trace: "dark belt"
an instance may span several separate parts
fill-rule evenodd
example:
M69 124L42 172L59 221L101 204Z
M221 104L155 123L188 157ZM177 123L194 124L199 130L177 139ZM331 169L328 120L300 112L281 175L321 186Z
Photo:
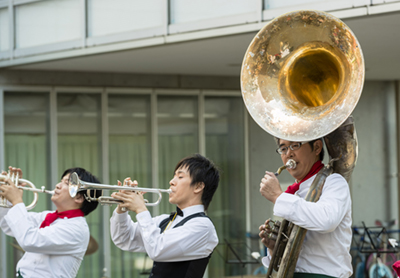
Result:
M294 274L293 278L336 278L334 277L321 274L304 273L294 273Z

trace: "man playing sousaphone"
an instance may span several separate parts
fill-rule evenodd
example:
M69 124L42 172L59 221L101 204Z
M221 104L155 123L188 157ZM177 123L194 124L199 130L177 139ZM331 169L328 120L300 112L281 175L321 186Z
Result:
M352 272L351 257L349 253L352 235L351 201L349 188L346 180L342 175L335 173L330 175L326 178L320 198L317 202L308 202L304 200L317 174L323 167L322 161L324 156L323 141L319 139L308 142L295 142L279 139L277 151L285 165L290 158L296 162L296 168L287 170L296 182L283 192L276 176L273 172L266 171L260 185L260 191L263 196L274 204L274 215L285 219L300 227L308 230L303 243L295 269L294 278L342 277L347 278L351 276ZM262 261L268 268L274 246L273 233L268 219L264 224L259 227L261 240L268 249L269 253Z

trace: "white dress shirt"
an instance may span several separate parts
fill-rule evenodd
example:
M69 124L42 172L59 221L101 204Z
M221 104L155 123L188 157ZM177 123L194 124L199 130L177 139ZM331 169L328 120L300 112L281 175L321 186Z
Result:
M17 268L24 278L50 277L71 278L76 277L78 271L89 243L90 233L85 217L68 218L55 220L51 225L40 229L39 228L46 215L52 211L46 211L39 213L31 212L27 212L26 208L22 202L14 206L10 209L0 208L0 227L6 234L15 238L25 253L18 263Z
M306 234L295 270L295 272L322 274L335 277L346 278L350 277L352 273L351 257L349 252L350 248L352 235L351 200L348 184L344 178L338 174L333 174L328 176L325 182L320 199L316 202L308 202L304 200L313 181L316 175L301 184L299 189L295 195L284 193L277 198L274 208L274 215L288 220L299 226L308 230ZM269 266L269 258L264 256L263 261L264 265Z
M153 261L165 262L186 261L204 258L210 255L218 243L218 237L213 223L206 217L198 217L190 220L181 227L172 228L187 216L204 211L204 205L197 205L183 209L183 217L177 216L171 225L160 235L159 223L170 216L166 214L152 218L148 211L137 214L137 223L133 222L128 213L118 214L115 210L110 220L111 237L115 245L124 251L141 252L146 252Z

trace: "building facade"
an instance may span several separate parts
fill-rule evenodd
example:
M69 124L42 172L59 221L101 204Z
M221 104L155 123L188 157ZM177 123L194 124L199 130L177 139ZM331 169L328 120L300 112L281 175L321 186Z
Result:
M366 80L361 98L353 114L359 140L359 159L350 184L352 196L354 225L374 225L375 220L387 221L398 218L399 182L399 88L400 72L396 69L400 56L394 51L400 42L396 29L400 23L400 2L379 0L327 1L320 0L286 1L251 0L220 1L154 0L150 1L60 0L12 0L0 2L0 169L13 165L23 169L24 177L39 187L53 188L66 168L81 166L92 172L105 184L115 184L126 177L136 179L141 187L168 188L176 163L185 156L200 153L212 159L222 171L221 183L207 213L216 225L220 243L211 258L206 277L240 276L245 273L251 274L261 264L249 254L262 251L257 240L258 226L272 215L272 205L259 194L259 184L265 170L275 171L282 165L273 138L259 127L247 113L240 91L240 68L244 53L257 31L269 21L287 11L309 9L326 11L342 19L353 30L363 48L366 64ZM114 246L109 236L109 220L115 206L101 206L88 217L92 237L99 243L98 251L84 258L78 277L144 277L152 263L145 255L123 252ZM1 251L0 270L2 277L8 277L15 272L15 265L21 255L14 239L2 234L0 244ZM164 197L160 205L150 209L152 214L167 213L175 209ZM34 211L53 209L49 196L42 194ZM286 172L279 177L284 187L294 182ZM238 251L240 261L228 247ZM29 194L24 194L28 204Z

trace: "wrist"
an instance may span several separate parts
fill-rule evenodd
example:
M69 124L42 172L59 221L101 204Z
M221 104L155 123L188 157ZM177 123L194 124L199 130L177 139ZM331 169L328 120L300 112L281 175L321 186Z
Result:
M20 203L23 203L23 200L21 199L17 199L9 202L13 203L11 204L14 206Z
M147 207L143 206L145 207L141 207L136 210L135 211L136 214L139 214L140 213L148 210Z

